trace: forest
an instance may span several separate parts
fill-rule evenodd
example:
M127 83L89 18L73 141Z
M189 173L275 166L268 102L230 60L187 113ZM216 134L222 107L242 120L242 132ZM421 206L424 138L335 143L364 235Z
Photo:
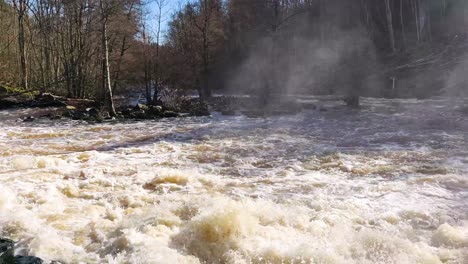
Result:
M51 93L72 98L96 98L114 114L112 96L141 92L149 105L158 103L162 90L181 95L195 90L203 101L216 93L245 94L259 96L264 104L285 94L335 94L350 97L349 104L358 103L357 96L421 98L437 95L452 95L466 94L467 47L468 5L465 0L359 0L201 0L169 5L170 0L155 0L148 2L137 0L1 0L0 5L0 84L38 93Z

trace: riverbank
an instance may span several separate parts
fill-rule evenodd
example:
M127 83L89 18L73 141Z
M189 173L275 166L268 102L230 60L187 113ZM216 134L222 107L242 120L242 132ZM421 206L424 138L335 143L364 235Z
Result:
M53 120L65 118L94 122L103 122L107 120L149 120L165 118L185 117L194 116L207 116L214 112L218 112L225 116L242 115L250 117L262 117L295 114L304 110L317 109L321 111L326 110L322 107L318 107L315 103L298 102L297 100L285 99L281 100L277 99L265 106L259 108L259 101L257 97L243 96L217 96L203 102L197 98L181 97L169 102L161 102L156 106L139 103L132 105L121 104L117 106L116 111L117 115L112 118L109 114L97 101L84 99L73 99L52 95L54 94L44 93L33 97L20 95L0 98L0 109L21 108L35 108L39 109L50 108L54 108L49 111L38 111L32 115L22 117L23 122L31 122L39 118L45 118Z

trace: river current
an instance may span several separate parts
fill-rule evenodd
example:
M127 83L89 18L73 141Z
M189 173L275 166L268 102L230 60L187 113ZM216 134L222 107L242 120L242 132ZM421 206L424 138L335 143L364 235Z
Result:
M340 106L338 102L304 98L323 106L328 111L310 110L296 115L264 118L228 117L215 113L210 117L196 117L135 122L89 124L79 121L39 119L30 123L18 122L18 117L30 115L34 110L20 109L0 112L0 236L18 240L17 253L35 255L48 261L57 260L66 263L377 263L468 263L468 115L460 110L468 102L459 99L401 100L363 99L363 109L350 111Z

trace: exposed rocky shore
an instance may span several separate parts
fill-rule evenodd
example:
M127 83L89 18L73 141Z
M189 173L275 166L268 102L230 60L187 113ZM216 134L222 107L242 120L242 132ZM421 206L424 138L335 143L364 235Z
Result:
M295 114L306 109L314 109L325 110L312 103L300 103L290 100L277 100L264 106L260 105L257 97L245 97L223 96L215 97L203 102L196 98L181 98L175 102L168 103L162 102L158 105L147 105L139 103L135 105L121 105L116 108L117 115L113 117L101 106L100 102L86 99L74 99L66 98L47 93L42 94L33 96L6 96L0 97L0 109L17 108L53 108L53 110L47 111L38 111L36 115L23 117L23 122L31 122L39 118L46 118L55 120L65 118L94 122L103 122L107 120L143 120L195 116L208 116L213 112L219 112L224 115L244 115L251 118L281 115Z

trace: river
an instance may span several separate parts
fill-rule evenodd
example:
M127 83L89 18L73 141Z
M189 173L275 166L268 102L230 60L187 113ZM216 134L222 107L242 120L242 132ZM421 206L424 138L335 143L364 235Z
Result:
M67 263L386 263L468 263L468 116L459 109L468 102L458 99L435 98L427 100L400 99L396 100L364 99L362 110L347 110L333 101L319 101L328 111L309 110L296 115L266 118L228 117L215 113L210 117L196 117L151 121L90 124L79 121L38 119L32 123L17 122L19 117L29 115L33 110L19 109L0 112L0 237L8 237L18 241L17 253L34 255L49 261L58 260ZM313 97L302 100L318 101Z

